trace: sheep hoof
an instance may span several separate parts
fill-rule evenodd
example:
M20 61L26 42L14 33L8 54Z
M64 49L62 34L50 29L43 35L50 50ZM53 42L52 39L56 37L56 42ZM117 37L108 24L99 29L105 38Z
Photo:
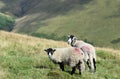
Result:
M83 73L79 72L80 75L83 75L81 74Z

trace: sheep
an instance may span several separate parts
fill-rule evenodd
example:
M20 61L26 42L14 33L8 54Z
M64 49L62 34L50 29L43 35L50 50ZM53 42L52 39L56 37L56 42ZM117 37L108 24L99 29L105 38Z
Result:
M84 60L87 64L90 70L90 72L93 72L91 71L96 72L96 54L95 49L92 45L87 43L83 41L77 40L77 39L74 35L70 35L69 37L68 35L68 44L72 46L73 47L78 47L83 51L85 56L84 55Z
M85 68L83 58L84 58L84 54L83 51L76 47L68 47L66 48L54 48L56 49L50 48L43 50L46 51L51 61L52 60L55 64L59 64L61 70L64 71L64 65L67 65L72 67L71 75L73 75L75 72L76 68L80 69L79 70L79 74L83 73L81 72L84 71Z

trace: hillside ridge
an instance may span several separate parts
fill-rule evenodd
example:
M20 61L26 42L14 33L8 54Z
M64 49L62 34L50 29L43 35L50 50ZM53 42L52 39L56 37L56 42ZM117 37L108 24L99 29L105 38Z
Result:
M14 39L14 40L17 40L21 38L23 41L25 40L27 41L27 40L35 41L36 42L36 41L39 41L39 42L44 42L43 44L45 43L46 44L46 43L49 43L50 44L50 43L60 43L62 46L65 46L65 47L71 47L67 44L67 42L64 41L55 41L55 40L53 40L52 39L50 40L50 39L44 39L44 38L33 37L34 36L24 35L25 34L13 33L13 32L2 31L2 30L0 30L0 36L1 36L1 38L6 38L8 40L8 38L11 39L11 40ZM96 50L103 50L103 51L111 52L119 55L118 56L120 56L120 53L119 54L120 50L114 49L113 48L104 48L103 47L101 48L101 47L95 47L96 48ZM45 43L45 42L47 42ZM11 38L10 37L11 37Z
M87 42L91 43L96 46L101 47L105 47L117 49L120 49L120 32L119 34L120 24L120 12L119 8L120 2L119 0L100 0L102 1L94 0L51 0L53 1L45 0L34 0L36 1L30 0L12 0L11 2L8 0L1 0L0 3L0 11L6 14L8 14L16 18L16 22L12 32L15 32L44 38L58 40L62 40L66 41L66 36L69 34L73 34L79 38L77 39L83 40L87 40ZM4 6L7 5L9 6Z

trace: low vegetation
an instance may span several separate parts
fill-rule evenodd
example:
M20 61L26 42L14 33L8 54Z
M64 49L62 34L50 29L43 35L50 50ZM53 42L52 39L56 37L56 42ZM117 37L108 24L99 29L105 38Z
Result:
M120 26L119 26L120 24L119 19L120 21L119 8L120 2L117 0L90 0L90 2L85 4L84 5L82 9L73 9L69 11L64 15L59 15L45 20L41 21L40 25L41 27L34 32L32 33L35 34L37 35L35 36L40 36L45 38L47 37L41 36L42 34L50 36L53 34L57 36L57 38L63 37L65 35L72 34L76 35L79 39L86 40L89 42L90 42L96 46L103 47L107 47L111 48L120 49L120 36L119 32Z
M15 20L16 19L14 19L8 15L6 15L2 13L0 13L0 30L3 30L12 31L14 26Z
M47 54L43 51L45 48L52 47L64 47L68 46L67 43L60 41L59 42L57 41L42 39L28 36L24 35L14 34L16 33L10 33L2 31L0 31L0 78L3 79L57 79L55 78L60 79L120 79L119 73L120 67L120 57L119 50L108 49L104 48L96 48L97 50L97 72L94 74L90 74L92 73L88 72L88 67L86 70L81 76L78 74L78 70L74 75L71 76L70 74L71 68L70 68L67 66L66 65L65 72L62 72L59 68L59 66L52 63L47 56Z

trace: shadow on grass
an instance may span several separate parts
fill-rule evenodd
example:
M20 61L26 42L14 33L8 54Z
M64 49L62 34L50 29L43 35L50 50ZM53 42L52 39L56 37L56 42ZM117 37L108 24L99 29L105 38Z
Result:
M49 79L75 79L73 76L68 73L61 71L55 70L51 70L53 71L50 71L47 75Z
M41 65L39 66L34 66L34 68L41 69L45 69L53 70L57 69L52 67Z
M51 69L49 67L41 65L42 66L35 66L35 68L44 69Z
M120 38L119 38L112 40L111 43L114 44L120 43Z

